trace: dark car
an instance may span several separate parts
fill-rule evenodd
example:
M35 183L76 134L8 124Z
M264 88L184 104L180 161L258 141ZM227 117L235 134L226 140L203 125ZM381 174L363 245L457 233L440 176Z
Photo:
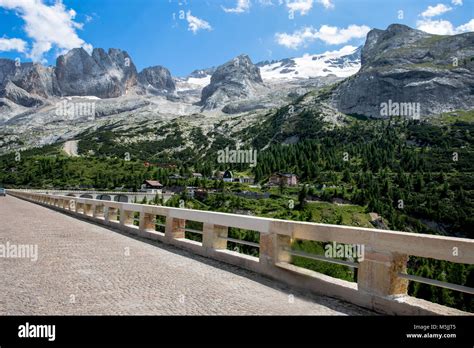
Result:
M2 188L0 188L0 196L6 196L6 190Z

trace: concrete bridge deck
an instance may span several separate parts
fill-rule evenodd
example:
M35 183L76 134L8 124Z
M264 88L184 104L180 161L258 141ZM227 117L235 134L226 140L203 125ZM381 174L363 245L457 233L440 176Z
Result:
M174 247L122 234L11 196L0 197L0 244L18 244L38 245L38 258L35 263L29 259L9 258L0 258L0 315L236 315L364 315L373 313L348 303L327 297L300 293L290 287L252 272L187 252Z

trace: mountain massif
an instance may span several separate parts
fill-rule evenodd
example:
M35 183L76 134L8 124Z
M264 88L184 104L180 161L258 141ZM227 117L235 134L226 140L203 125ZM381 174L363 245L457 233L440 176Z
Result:
M49 67L34 63L22 63L0 58L0 151L4 152L21 147L39 146L76 138L85 131L91 132L105 126L125 133L139 126L148 129L179 120L181 124L195 124L202 128L205 136L216 136L208 130L216 124L239 124L237 128L265 124L265 120L275 120L272 129L293 129L292 119L304 110L316 110L330 123L341 125L346 114L377 118L393 116L381 113L382 103L419 103L421 118L455 110L472 110L474 106L474 33L445 36L433 35L395 23L384 30L374 29L369 32L364 47L347 46L339 50L322 54L255 63L246 55L240 55L220 66L197 70L186 77L173 77L168 69L162 66L148 67L139 72L128 53L118 49L94 49L90 54L80 47L58 57L55 66ZM64 102L73 103L94 102L94 118L72 113L65 117L58 117L57 105ZM131 135L131 139L141 138L157 135ZM281 109L290 115L281 119Z
M210 84L205 87L202 91L201 102L205 108L213 109L219 106L224 106L228 101L245 99L255 95L259 89L265 88L260 73L260 69L254 65L247 55L241 55L218 67L213 73L211 77Z
M373 117L381 117L380 110L380 104L390 101L401 103L419 103L422 115L426 116L459 109L468 110L474 108L474 32L450 36L433 35L401 25L395 24L384 30L373 29L368 33L366 42L362 50L361 68L359 72L339 85L332 98L333 102L337 109L344 113L361 115Z
M23 63L5 59L0 59L0 84L1 96L15 103L26 107L37 106L45 102L41 98L77 96L93 96L99 98L117 98L133 92L138 93L146 93L150 88L160 93L173 93L175 88L174 82L169 71L161 66L152 67L145 69L139 73L127 52L117 49L109 49L107 53L104 49L96 48L90 54L82 48L76 48L57 58L56 67L45 67L39 64Z

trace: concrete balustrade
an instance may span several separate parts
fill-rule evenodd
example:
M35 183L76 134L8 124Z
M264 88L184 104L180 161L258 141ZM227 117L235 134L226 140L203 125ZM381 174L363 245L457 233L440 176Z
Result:
M458 238L343 226L290 221L223 213L115 202L65 196L56 196L29 191L7 190L7 194L47 206L87 220L113 227L146 238L174 245L191 251L200 255L242 267L302 289L323 295L334 297L381 312L393 314L468 314L457 310L412 297L407 295L408 280L399 275L406 273L408 255L468 264L474 264L474 240ZM365 251L363 260L358 265L357 284L331 277L309 270L291 264L293 252L291 246L294 240L305 240L364 245ZM230 227L260 232L259 251L259 258L227 250L228 231ZM185 239L186 221L203 222L202 243ZM156 220L159 215L166 218L165 233L156 231ZM134 225L134 215L139 214L139 226ZM120 210L120 220L116 219Z
M89 198L97 199L102 200L124 202L126 203L135 201L140 202L145 198L148 200L156 199L157 194L159 199L164 199L166 201L172 197L173 193L156 193L144 192L114 191L101 191L73 190L36 190L22 189L16 191L28 192L43 193L51 195L60 196L65 196Z

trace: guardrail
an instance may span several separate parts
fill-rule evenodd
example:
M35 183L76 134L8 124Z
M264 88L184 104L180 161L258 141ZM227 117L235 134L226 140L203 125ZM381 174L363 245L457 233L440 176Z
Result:
M474 289L467 287L414 276L406 274L406 265L409 255L467 264L474 264L474 240L468 239L344 226L291 221L215 212L107 201L56 195L17 190L7 190L8 194L86 219L153 240L174 245L204 256L212 258L257 272L299 288L339 299L381 312L393 314L444 314L449 315L469 314L458 310L408 296L407 289L409 281L418 281L472 294ZM291 249L294 240L304 240L364 245L365 253L361 263L329 258ZM292 255L340 264L358 269L357 284L328 276L291 264ZM228 237L228 228L237 228L254 231L261 235L258 243ZM228 242L243 244L259 249L259 258L226 249ZM193 241L185 238L186 231L202 235L202 242ZM203 223L202 231L186 227L186 220ZM164 232L157 231L158 226L164 227ZM160 223L164 218L166 223Z

